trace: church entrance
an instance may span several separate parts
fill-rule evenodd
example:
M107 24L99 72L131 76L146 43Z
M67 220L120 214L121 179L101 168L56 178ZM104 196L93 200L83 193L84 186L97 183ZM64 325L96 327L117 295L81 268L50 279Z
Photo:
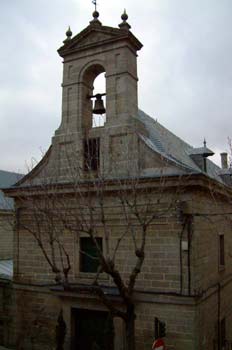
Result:
M114 333L113 320L108 312L80 309L72 309L72 350L105 350L114 349Z

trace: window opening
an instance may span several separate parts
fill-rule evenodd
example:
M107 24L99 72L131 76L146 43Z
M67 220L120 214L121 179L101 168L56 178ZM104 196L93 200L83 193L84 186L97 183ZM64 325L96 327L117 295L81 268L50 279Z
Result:
M99 265L99 259L96 245L95 244L91 237L81 237L80 240L80 272L86 272L93 273L97 272ZM102 238L97 236L96 241L98 246L102 251Z
M84 142L84 170L87 171L96 171L99 169L100 161L100 139L98 138L92 138L88 139L85 139Z
M106 88L105 77L105 73L102 73L98 75L94 81L93 85L94 87L93 92L93 96L100 95L101 95L101 100L99 97L94 99L93 102L92 124L92 128L100 127L104 126L104 125L106 121L106 115L105 111L106 101L105 92ZM103 112L95 113L96 110L99 110L99 106L101 111L101 107L105 107L104 108Z
M224 235L222 234L220 235L219 236L219 263L220 267L224 267L225 265L225 254L224 239Z

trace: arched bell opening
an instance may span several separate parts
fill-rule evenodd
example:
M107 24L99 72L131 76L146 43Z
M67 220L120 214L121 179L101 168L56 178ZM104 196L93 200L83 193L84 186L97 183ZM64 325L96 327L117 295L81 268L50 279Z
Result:
M95 79L93 84L94 88L93 92L93 96L95 96L93 101L92 118L92 128L105 126L104 125L106 121L106 97L105 93L106 89L106 84L105 73L100 73Z
M83 104L83 127L85 131L87 131L94 127L104 126L105 120L105 100L106 92L105 73L104 75L105 70L103 66L99 64L94 64L87 68L83 76L83 97L84 95Z

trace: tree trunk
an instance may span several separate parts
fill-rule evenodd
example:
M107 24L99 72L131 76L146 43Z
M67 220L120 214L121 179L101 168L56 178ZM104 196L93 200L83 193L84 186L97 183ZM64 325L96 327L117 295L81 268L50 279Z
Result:
M125 350L135 350L135 320L134 305L131 305L127 307L127 311L126 330L126 346Z

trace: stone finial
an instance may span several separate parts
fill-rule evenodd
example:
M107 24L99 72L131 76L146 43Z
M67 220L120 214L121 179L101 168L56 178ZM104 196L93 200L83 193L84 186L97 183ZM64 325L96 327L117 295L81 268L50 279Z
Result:
M124 9L124 11L121 17L121 18L123 21L127 21L128 17L127 12L126 14L126 9Z
M206 149L206 139L204 138L203 144Z
M96 10L95 10L92 15L93 16L93 20L91 21L90 22L91 25L101 25L101 23L98 19L99 15L99 12Z
M128 16L125 9L124 10L124 11L121 17L121 18L123 21L120 25L119 23L119 28L122 29L128 30L132 27L127 23L128 17Z
M95 21L96 20L97 20L99 16L99 12L96 10L95 10L92 15Z
M72 32L70 26L69 26L67 31L66 32L66 39L62 42L65 43L71 40L72 34Z

